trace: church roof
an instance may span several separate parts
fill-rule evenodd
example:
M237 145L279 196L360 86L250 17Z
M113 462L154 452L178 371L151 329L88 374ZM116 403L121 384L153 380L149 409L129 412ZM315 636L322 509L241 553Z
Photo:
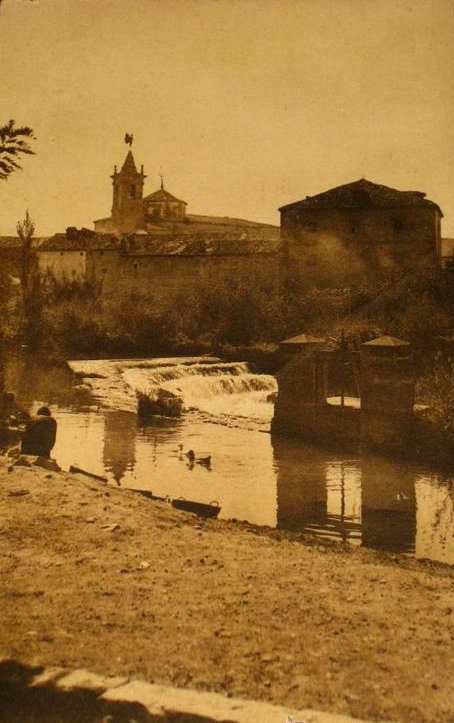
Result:
M131 150L129 150L126 157L121 170L122 173L126 173L137 174L138 172L136 167L134 158Z
M280 229L276 226L236 218L192 215L187 215L184 221L176 222L171 221L146 223L145 228L149 239L159 239L172 242L177 239L190 245L191 239L198 243L203 241L206 245L205 253L210 253L211 243L223 245L215 253L237 253L260 252L266 248L266 250L277 248L280 240ZM245 251L249 248L255 251Z
M308 196L304 199L280 207L279 211L299 207L311 209L327 208L332 209L362 209L374 207L389 207L430 206L437 209L443 215L437 204L425 198L426 194L418 191L401 191L363 179L354 182L342 185L313 196Z
M215 216L201 215L187 214L186 219L192 224L196 224L200 226L206 225L208 227L216 226L219 227L245 227L259 229L271 229L278 233L279 233L279 227L271 224L264 223L231 217L223 216Z
M160 189L150 194L143 199L145 203L152 201L158 202L159 201L165 201L163 202L169 201L183 203L187 206L186 202L179 199L174 196L164 188L160 188Z

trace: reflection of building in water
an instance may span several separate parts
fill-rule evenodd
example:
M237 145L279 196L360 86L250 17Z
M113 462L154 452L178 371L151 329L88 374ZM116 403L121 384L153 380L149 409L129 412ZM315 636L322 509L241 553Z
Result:
M372 548L408 552L413 552L416 531L415 482L415 469L410 465L391 459L368 457L364 456L361 460L362 492L363 501L362 512L362 536L363 544Z
M347 539L358 537L361 514L361 490L359 472L352 464L339 461L332 461L332 457L327 451L290 440L273 436L272 441L277 473L277 520L280 528L310 532L323 536Z
M123 411L110 411L105 413L104 422L104 436L103 459L105 470L112 475L116 482L119 484L126 471L132 471L135 464L135 458L136 428L135 417L132 413Z
M308 446L299 442L273 436L272 440L277 474L278 527L309 532L319 536L351 541L360 540L364 546L397 551L413 551L416 529L415 493L414 489L415 471L412 466L385 459L364 456L356 460L335 459L332 454L323 449Z
M335 535L351 542L355 539L361 539L361 474L356 461L341 460L330 462L326 465L327 509L327 520L329 527Z

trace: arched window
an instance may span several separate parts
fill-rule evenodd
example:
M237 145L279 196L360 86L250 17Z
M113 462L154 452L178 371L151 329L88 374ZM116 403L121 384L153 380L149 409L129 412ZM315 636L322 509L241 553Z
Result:
M130 196L131 198L135 198L136 196L136 188L134 184L131 184L130 187Z

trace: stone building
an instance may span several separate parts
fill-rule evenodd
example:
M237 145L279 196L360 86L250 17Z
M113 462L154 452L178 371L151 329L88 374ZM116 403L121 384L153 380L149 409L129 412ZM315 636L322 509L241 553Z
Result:
M187 233L178 233L174 230L162 229L163 233L150 235L138 232L120 240L112 234L101 234L85 229L68 228L66 233L56 234L41 245L39 252L40 271L49 271L59 280L101 281L103 290L115 292L128 291L132 289L152 291L157 296L175 291L180 291L203 282L217 284L234 280L252 284L277 282L279 265L279 243L274 233L267 235L268 228L252 223L248 226L233 219L225 219L223 225L216 223L213 231L208 223L192 224Z
M50 270L57 278L102 281L104 291L145 288L157 295L181 290L204 281L215 283L234 280L253 284L258 282L277 283L279 276L280 242L279 227L236 218L186 214L186 201L179 199L165 189L162 180L160 189L143 198L144 176L143 166L138 172L130 150L119 172L116 167L113 174L113 200L111 216L94 221L95 230L68 228L66 232L53 235L40 249L39 259L41 271Z
M111 216L94 221L95 231L102 233L113 233L119 235L130 232L142 227L144 222L144 214L143 191L145 177L142 165L140 173L137 170L132 152L130 149L119 173L116 165L112 177L113 191L113 202Z
M437 204L427 199L424 193L416 191L401 191L362 179L280 207L282 243L290 266L322 283L329 283L343 277L368 276L400 268L406 268L435 263L440 257L441 232L440 223L443 214Z
M58 233L44 241L39 247L38 254L39 267L42 273L51 273L57 280L78 281L102 279L116 263L120 243L118 238L112 234L96 234L87 228L79 230L70 226L65 233Z
M320 340L305 344L277 374L278 389L272 425L273 432L350 449L374 450L389 453L405 454L415 442L416 417L415 412L415 372L412 352L409 342L384 335L361 345L359 354L341 344L336 348L328 341L323 345ZM357 396L349 396L345 393L352 387L352 380L357 383Z
M145 175L143 166L138 170L130 149L119 172L115 166L112 176L113 193L111 215L94 221L94 231L69 228L65 234L56 234L40 248L40 268L50 270L59 278L101 279L106 290L121 285L144 286L160 293L205 280L242 279L251 284L262 281L277 283L307 280L313 286L340 285L398 269L411 269L440 260L443 252L440 234L441 209L421 192L397 190L362 179L281 207L281 227L234 218L187 214L187 203L168 191L161 180L160 188L144 196Z

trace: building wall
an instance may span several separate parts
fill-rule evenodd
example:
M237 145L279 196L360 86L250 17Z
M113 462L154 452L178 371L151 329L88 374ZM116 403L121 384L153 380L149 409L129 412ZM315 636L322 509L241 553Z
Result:
M279 275L278 254L253 254L241 256L138 256L122 254L112 251L99 252L91 251L87 264L87 276L91 278L102 279L104 283L104 291L109 292L120 290L145 289L158 295L172 293L179 293L196 285L205 283L220 284L230 280L242 281L251 284L277 282Z
M171 220L180 221L185 218L185 203L178 201L148 201L145 207L145 215L150 217L150 220Z
M112 289L117 284L121 273L120 254L118 250L114 249L94 249L87 252L86 273L86 279L89 281L95 281L102 282L105 286L109 285Z
M94 231L97 233L106 234L110 234L117 233L113 223L111 218L107 218L94 221Z
M296 263L301 273L319 272L322 276L339 275L344 271L346 276L366 274L436 262L440 244L440 215L436 208L429 206L394 208L349 209L345 210L306 208L302 205L281 211L281 234L290 263Z
M58 279L84 279L86 276L86 251L38 251L38 262L40 271L44 273L47 271L52 273Z

